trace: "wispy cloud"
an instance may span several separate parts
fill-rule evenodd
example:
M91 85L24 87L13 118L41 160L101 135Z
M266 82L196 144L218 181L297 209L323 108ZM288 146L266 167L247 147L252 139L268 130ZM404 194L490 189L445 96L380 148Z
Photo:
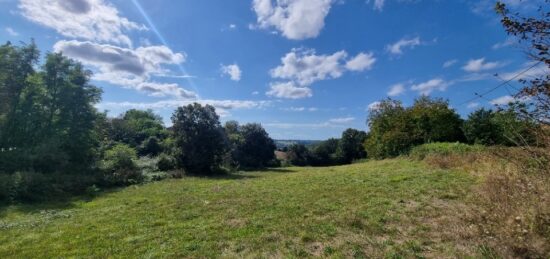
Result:
M396 55L400 55L403 54L403 49L406 48L413 49L417 46L422 44L421 43L419 36L414 38L403 38L396 42L392 44L390 44L386 46L386 50L392 54Z
M19 36L19 33L10 27L6 27L5 30L10 36L15 36L13 37Z

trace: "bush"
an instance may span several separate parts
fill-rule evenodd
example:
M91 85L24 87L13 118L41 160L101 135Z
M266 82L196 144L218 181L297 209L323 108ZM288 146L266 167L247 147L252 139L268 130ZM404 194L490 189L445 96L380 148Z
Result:
M106 151L102 163L102 167L104 174L104 179L105 184L118 186L138 183L142 181L143 177L135 161L137 158L136 151L127 145L123 144L118 144Z
M453 143L440 142L434 143L424 144L413 148L410 153L410 157L421 160L431 155L449 156L450 155L461 155L474 153L478 153L484 150L486 148L481 145L471 145L460 143Z
M166 154L161 154L158 158L157 166L158 170L163 171L169 171L175 169L176 165L175 159L172 157Z

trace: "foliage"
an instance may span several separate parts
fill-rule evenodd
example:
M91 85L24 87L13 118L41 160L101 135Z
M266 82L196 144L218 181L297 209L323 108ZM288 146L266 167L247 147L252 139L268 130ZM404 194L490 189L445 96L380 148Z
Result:
M305 166L310 164L311 159L311 155L309 150L305 145L301 144L293 144L288 147L288 149L287 154L289 163L296 166Z
M463 125L463 130L468 143L476 144L489 145L493 145L500 144L504 141L502 138L502 129L496 122L495 118L495 114L492 110L482 109L477 110L470 114L466 120Z
M336 156L340 163L346 164L350 163L354 160L365 158L367 155L363 146L363 144L367 138L367 134L363 131L356 130L351 128L344 131L341 138L338 143L338 146L336 152Z
M163 151L163 147L161 142L157 137L153 136L151 136L142 142L142 143L139 147L139 154L143 156L147 156L148 155L152 156L156 156L162 152Z
M372 109L369 114L368 121L370 131L364 145L369 157L378 158L394 157L400 155L407 154L412 147L425 143L448 141L460 141L464 139L461 129L462 121L456 111L450 108L447 101L440 99L433 99L426 96L423 96L415 100L413 106L405 108L400 101L390 99L384 100L378 105L376 109Z
M161 171L169 171L175 169L176 165L174 158L166 154L162 154L158 156L157 168Z
M126 111L121 117L109 119L108 134L110 140L127 144L135 148L140 147L140 154L145 155L155 155L160 153L158 143L166 137L168 133L163 125L162 119L159 115L154 114L152 110L140 110L133 109ZM151 149L147 149L147 145L155 145L150 147Z
M442 142L435 142L437 143L432 143L420 145L413 148L410 153L410 157L421 160L430 155L441 155L445 156L452 155L459 155L473 153L478 153L484 151L485 147L482 145L470 145L462 143L454 142L456 143Z
M0 171L9 173L28 170L47 173L60 172L77 172L89 170L95 162L97 157L96 149L99 141L95 131L96 121L98 114L94 106L100 99L101 89L89 84L91 73L83 68L81 64L56 53L46 55L45 62L38 72L33 69L38 62L39 54L34 43L21 47L16 47L8 43L0 47L0 94L2 98L0 110L0 148L11 152L0 152Z
M182 168L187 172L194 174L209 174L216 170L221 164L223 156L226 150L227 143L223 129L219 121L219 117L215 112L214 106L208 105L203 106L197 103L193 103L186 106L177 108L172 117L174 135L176 146L176 158L178 167Z
M337 150L339 145L339 140L334 138L329 138L329 139L321 142L317 144L313 147L311 152L312 162L311 162L313 166L328 166L338 164L338 159L336 155Z
M240 126L236 121L230 121L225 124L225 132L230 144L230 155L232 160L231 164L236 167L249 168L261 168L269 165L275 158L274 152L276 148L274 142L262 126L256 123L251 123Z
M550 26L550 12L547 7L550 1L544 0L536 12L529 13L529 15L538 14L538 16L533 16L529 17L525 14L511 11L503 1L497 1L495 8L497 14L501 16L501 23L509 35L515 36L519 43L523 45L529 58L535 62L530 69L533 68L539 64L547 69L550 69L550 37L548 37ZM543 74L525 79L518 79L524 85L516 94L516 98L530 101L529 109L517 109L522 115L546 125L550 124L550 74L544 72Z
M106 184L119 186L120 185L126 185L136 183L142 181L142 175L136 163L137 158L136 151L126 144L117 144L106 151L102 163L102 169L104 172L104 180Z

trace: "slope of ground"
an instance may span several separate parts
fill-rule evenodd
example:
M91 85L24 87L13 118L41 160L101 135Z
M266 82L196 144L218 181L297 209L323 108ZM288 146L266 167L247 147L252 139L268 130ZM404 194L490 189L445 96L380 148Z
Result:
M468 226L462 223L455 212L464 209L463 202L476 179L461 171L429 169L423 163L400 159L360 163L347 166L317 168L287 168L258 172L247 172L221 178L187 178L165 181L127 188L103 194L89 201L74 201L70 203L29 206L16 206L0 209L0 258L20 257L216 257L220 256L285 257L321 256L326 257L412 257L416 256L439 257L460 257L477 254L476 249L460 242L468 237Z

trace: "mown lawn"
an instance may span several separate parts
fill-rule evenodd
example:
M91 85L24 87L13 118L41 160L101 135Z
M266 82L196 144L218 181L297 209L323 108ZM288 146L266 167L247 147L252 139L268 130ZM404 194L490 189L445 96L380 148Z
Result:
M79 200L68 203L27 206L16 206L0 209L0 258L55 257L124 257L128 258L143 257L303 257L312 256L335 257L417 257L466 256L464 246L457 242L452 229L462 226L452 215L459 208L475 182L473 177L464 172L430 169L422 163L399 159L369 162L346 166L319 168L286 168L260 172L245 172L222 178L188 178L169 180L109 192L87 201Z

